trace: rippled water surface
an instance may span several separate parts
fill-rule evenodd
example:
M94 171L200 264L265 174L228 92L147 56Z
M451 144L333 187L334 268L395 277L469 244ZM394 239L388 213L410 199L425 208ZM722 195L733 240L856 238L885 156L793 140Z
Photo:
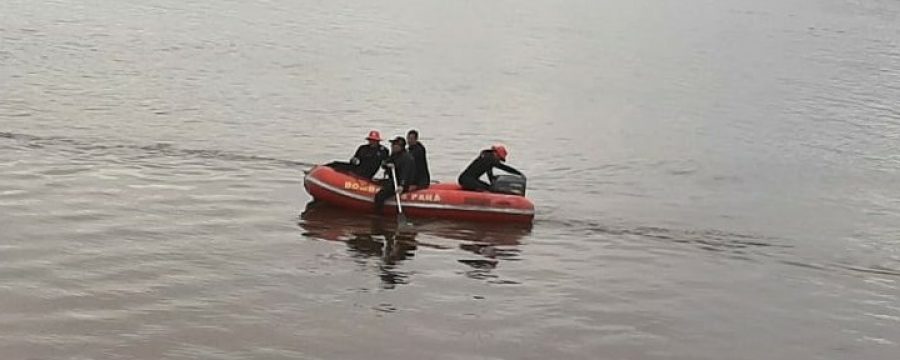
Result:
M900 1L793 0L349 1L4 0L0 6L0 354L5 359L900 359ZM314 164L347 157L371 127L392 135L418 127L431 154L432 177L449 181L485 146L501 140L511 148L511 163L529 175L530 194L539 212L532 227L507 227L415 219L414 230L398 232L394 224L308 204L301 172Z

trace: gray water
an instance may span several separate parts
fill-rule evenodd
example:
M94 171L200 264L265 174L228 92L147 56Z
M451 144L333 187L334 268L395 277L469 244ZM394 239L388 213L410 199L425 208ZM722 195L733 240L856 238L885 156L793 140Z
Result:
M357 1L5 0L0 3L0 354L5 359L900 359L900 17L897 0L779 0ZM510 163L529 175L529 193L539 211L532 228L415 220L415 234L397 234L391 224L326 208L307 211L301 172L313 164L347 158L372 127L390 137L418 127L429 150L434 179L451 180L482 148L501 140L511 148Z

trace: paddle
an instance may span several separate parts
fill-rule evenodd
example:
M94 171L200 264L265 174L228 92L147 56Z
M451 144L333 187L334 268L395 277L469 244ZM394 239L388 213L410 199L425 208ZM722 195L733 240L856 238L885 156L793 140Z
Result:
M397 222L398 220L398 226L404 226L408 225L407 220L403 212L402 206L400 200L400 189L398 188L398 184L396 178L396 171L394 167L391 167L392 175L392 179L395 192L396 200L398 211Z

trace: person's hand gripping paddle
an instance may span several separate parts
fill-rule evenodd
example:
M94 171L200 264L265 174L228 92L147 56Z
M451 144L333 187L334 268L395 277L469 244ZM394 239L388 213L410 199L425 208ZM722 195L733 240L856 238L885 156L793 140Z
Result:
M398 186L396 175L396 169L392 165L391 170L392 174L392 178L395 194L398 213L397 219L398 223L398 227L406 227L410 225L407 220L403 212L403 211L400 199L400 194L401 190Z

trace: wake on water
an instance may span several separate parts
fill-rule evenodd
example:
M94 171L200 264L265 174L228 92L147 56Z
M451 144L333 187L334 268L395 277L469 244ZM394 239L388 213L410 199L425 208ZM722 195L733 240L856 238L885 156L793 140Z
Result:
M580 233L589 239L599 237L631 237L651 241L661 241L670 243L691 245L701 250L725 254L731 257L747 260L774 258L780 263L813 269L871 273L885 275L900 276L900 270L883 264L869 265L848 264L839 262L826 264L805 259L792 250L794 247L791 240L748 234L743 234L712 229L695 230L675 229L652 226L611 225L590 219L559 218L551 209L540 212L532 227L560 230L569 233ZM99 143L91 140L51 136L40 136L9 132L0 132L0 139L8 140L25 149L51 149L61 152L94 157L125 152L126 158L168 157L190 159L212 159L225 162L255 163L262 166L307 170L316 164L310 162L282 159L266 156L250 155L214 149L185 149L169 143L156 143L147 145ZM441 221L421 228L425 232L435 228L442 229ZM465 228L453 225L456 232L464 232ZM472 239L463 236L461 240ZM447 231L434 231L439 234ZM531 233L531 228L526 232Z

